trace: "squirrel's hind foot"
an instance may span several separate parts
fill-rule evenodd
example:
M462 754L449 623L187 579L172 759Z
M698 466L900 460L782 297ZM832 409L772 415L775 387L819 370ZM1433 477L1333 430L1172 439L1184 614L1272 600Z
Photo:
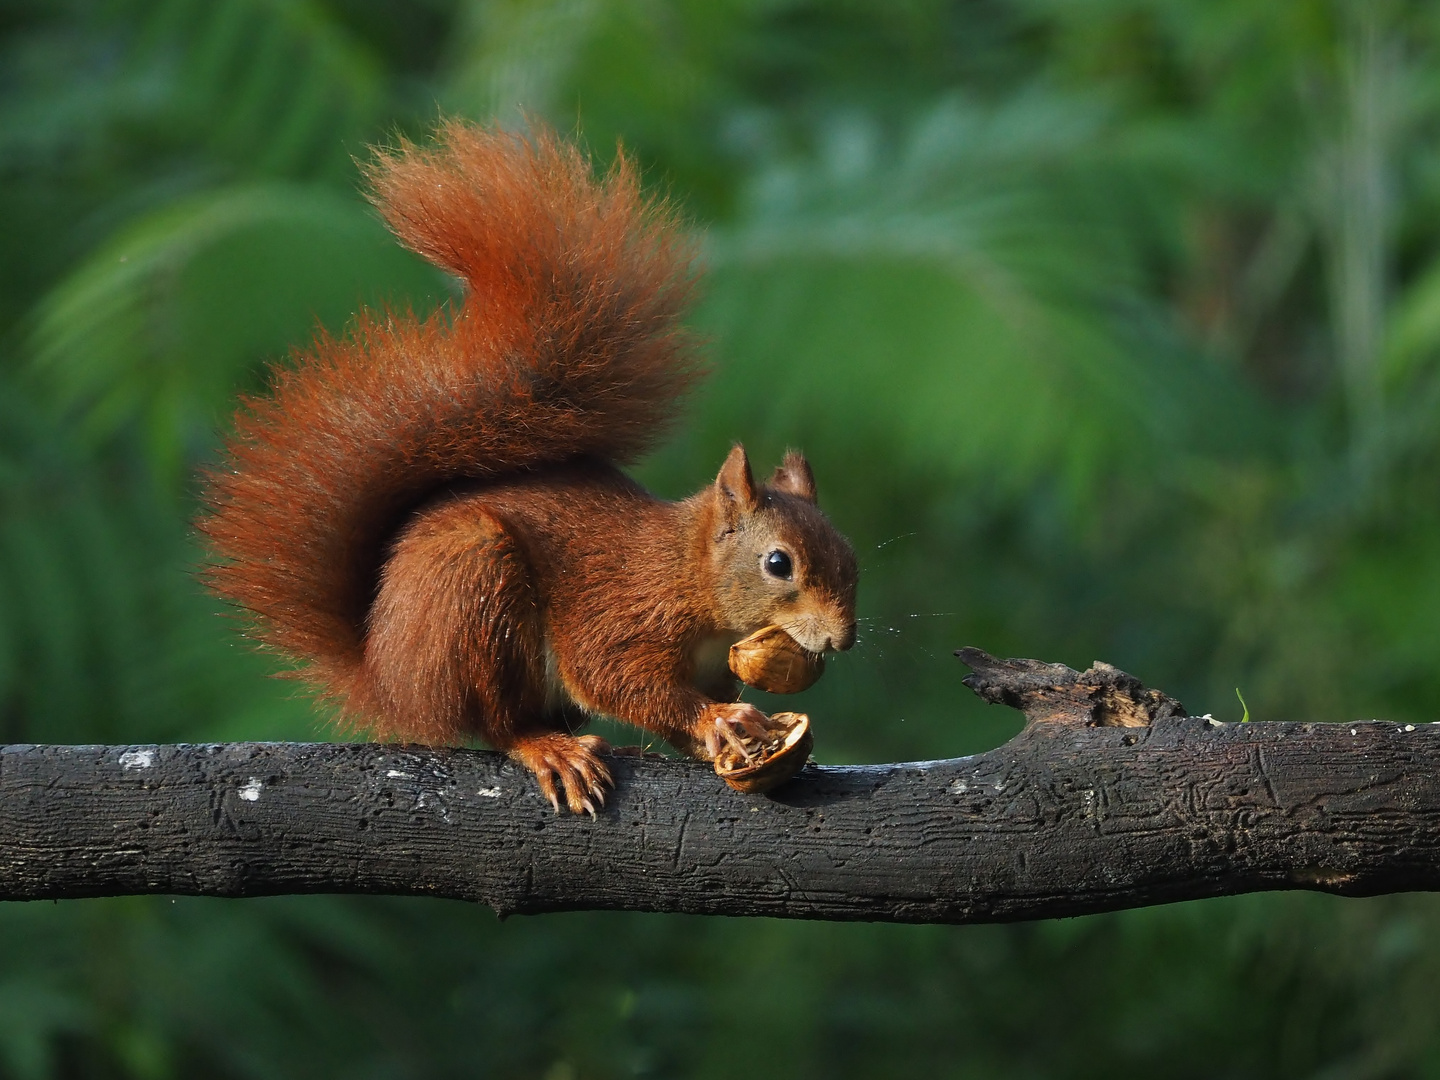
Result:
M613 776L601 756L610 752L609 744L601 737L593 735L576 736L558 731L518 737L507 749L509 757L533 773L542 792L557 812L561 812L559 788L563 786L566 804L573 813L588 812L594 819L597 805L604 806L607 790L613 788Z

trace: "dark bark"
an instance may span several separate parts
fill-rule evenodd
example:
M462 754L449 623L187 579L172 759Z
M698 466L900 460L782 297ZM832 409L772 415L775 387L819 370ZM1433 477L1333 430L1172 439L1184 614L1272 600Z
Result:
M1027 661L1000 661L966 650L976 693L1026 709L1032 723L1005 747L967 758L914 764L808 769L769 796L735 795L703 764L617 756L617 791L598 819L553 813L529 776L493 752L348 744L242 744L130 747L9 746L0 751L0 898L24 899L151 893L239 896L309 892L421 894L481 901L503 913L602 908L836 919L960 922L1050 917L1267 889L1308 888L1352 895L1440 888L1440 725L1271 723L1227 724L1184 716L1180 705L1103 664L1085 673Z

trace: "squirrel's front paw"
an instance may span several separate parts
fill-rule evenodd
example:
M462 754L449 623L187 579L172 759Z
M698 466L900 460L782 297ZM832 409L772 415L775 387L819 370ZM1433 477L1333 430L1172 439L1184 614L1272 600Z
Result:
M745 736L763 740L775 726L770 717L750 703L737 702L712 704L706 707L694 731L696 742L703 743L706 760L714 760L727 746L748 758Z
M519 738L508 750L509 756L534 774L542 793L559 814L560 804L558 785L564 788L566 805L575 813L587 812L595 818L597 804L603 807L607 790L613 787L612 773L599 755L609 753L609 744L596 735L577 736L558 732L550 732Z

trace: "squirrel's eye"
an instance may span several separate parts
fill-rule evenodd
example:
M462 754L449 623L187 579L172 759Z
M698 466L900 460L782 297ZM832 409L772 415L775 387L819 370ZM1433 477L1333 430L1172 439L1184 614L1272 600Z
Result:
M766 572L774 577L787 580L791 577L793 570L791 557L783 551L777 549L768 553L763 561L763 565Z

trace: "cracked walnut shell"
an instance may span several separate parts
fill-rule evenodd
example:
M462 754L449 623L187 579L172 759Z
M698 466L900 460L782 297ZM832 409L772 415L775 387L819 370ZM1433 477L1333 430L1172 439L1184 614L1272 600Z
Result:
M732 788L743 793L762 793L777 787L797 774L808 761L814 742L808 715L790 712L783 712L770 715L764 735L740 732L737 739L726 744L714 760L714 771Z

